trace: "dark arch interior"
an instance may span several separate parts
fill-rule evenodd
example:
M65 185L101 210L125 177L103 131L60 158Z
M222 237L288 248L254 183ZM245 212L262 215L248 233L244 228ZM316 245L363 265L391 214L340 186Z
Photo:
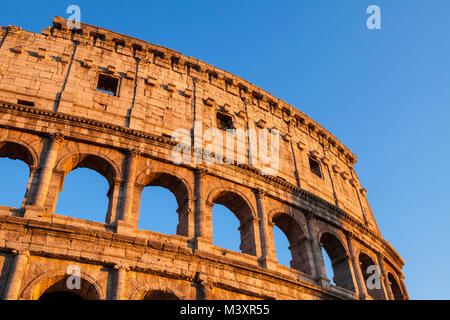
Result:
M354 291L355 290L352 278L352 276L347 254L345 249L341 242L336 236L329 233L324 233L321 237L320 241L322 245L324 250L330 259L333 272L333 279L331 279L337 286Z
M289 242L289 249L291 253L292 259L290 263L292 268L306 273L311 273L310 263L309 263L307 242L303 230L297 221L291 216L285 213L279 213L273 217L272 221L285 235Z
M39 301L85 301L82 297L75 293L63 291L57 291L53 292L45 293L39 298Z
M388 278L391 288L391 290L393 294L395 300L404 300L404 298L402 292L398 283L394 276L390 273L388 274Z
M217 195L212 203L221 205L225 207L229 210L236 216L239 221L240 225L238 229L240 232L241 239L240 250L244 253L252 255L256 255L256 247L254 239L254 235L252 213L250 208L246 201L242 197L235 193L227 191L224 191Z
M155 290L148 292L143 299L144 300L180 300L176 295L171 292L160 290Z
M60 281L57 281L43 292L39 298L39 300L45 300L49 301L64 300L78 301L83 300L100 300L99 294L96 289L91 283L84 279L80 277L80 287L73 289L69 289L67 284L68 276L59 276Z
M32 155L28 149L22 145L10 142L0 142L0 157L6 157L13 160L20 160L24 162L30 167L32 167L34 161Z
M367 289L367 293L375 300L383 300L384 296L382 288L381 279L380 282L380 288L369 288L368 286L368 282L372 282L373 281L368 281L370 277L374 278L374 273L368 272L369 268L370 267L376 265L372 259L367 255L363 253L361 253L359 257L360 265L364 280Z

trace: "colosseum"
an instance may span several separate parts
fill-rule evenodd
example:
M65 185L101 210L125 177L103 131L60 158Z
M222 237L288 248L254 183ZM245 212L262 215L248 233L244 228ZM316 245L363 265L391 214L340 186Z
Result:
M87 24L72 30L63 18L55 16L52 26L37 34L16 26L0 27L0 156L25 162L31 172L21 208L0 207L0 295L6 300L82 299L87 300L328 300L409 300L402 270L404 261L391 245L383 239L354 168L357 157L326 129L295 108L239 77L173 50ZM172 155L177 146L192 152L188 157L201 160L210 141L197 137L211 128L225 132L235 131L279 133L279 161L276 174L263 174L265 164L254 160L257 151L248 134L244 152L237 150L234 154L245 158L245 163L190 161L175 163ZM104 224L55 214L55 207L66 176L76 168L87 168L100 173L109 182L108 203ZM172 191L178 204L178 223L175 236L138 229L141 195L147 186L159 186ZM240 237L240 253L213 245L212 209L215 204L225 205L241 223L237 233ZM289 242L292 259L289 268L278 263L273 234L274 225L282 230ZM334 276L330 280L325 269L323 251L330 257ZM178 130L191 134L187 145L172 134Z

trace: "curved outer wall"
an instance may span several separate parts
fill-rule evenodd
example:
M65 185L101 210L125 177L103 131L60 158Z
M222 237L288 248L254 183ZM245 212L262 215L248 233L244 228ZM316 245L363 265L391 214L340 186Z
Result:
M0 294L5 299L38 299L44 292L67 291L63 285L69 265L79 267L83 281L78 294L87 299L140 299L165 294L187 299L408 299L402 269L404 262L391 245L382 238L362 187L354 169L356 157L330 133L298 110L238 77L175 51L85 24L78 33L67 30L65 20L56 16L52 26L37 34L12 26L0 28L0 156L23 160L30 166L30 177L22 208L0 207ZM278 130L281 134L279 171L273 176L262 175L259 162L249 166L248 151L244 155L247 164L174 164L170 158L177 141L170 140L175 129L203 133L218 126L218 114L232 119L235 129ZM76 219L53 213L67 174L78 167L87 167L101 173L109 182L109 205L104 224ZM178 203L179 222L176 235L171 236L138 229L141 191L148 185L163 186L174 193ZM226 204L240 221L241 253L213 246L211 211L215 203ZM277 263L272 230L278 225L288 238L292 255L291 269ZM381 286L377 289L367 288L364 267L377 264L381 275ZM100 75L117 80L117 92L115 96L97 90ZM321 248L329 254L333 264L335 285L326 277ZM310 171L310 159L320 166L321 178Z

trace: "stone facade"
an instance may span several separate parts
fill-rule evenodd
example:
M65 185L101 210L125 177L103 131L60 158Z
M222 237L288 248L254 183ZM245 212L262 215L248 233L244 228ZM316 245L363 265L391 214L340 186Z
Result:
M236 76L178 52L83 23L80 30L68 30L65 19L55 17L52 26L37 34L12 26L0 28L0 156L23 160L31 168L27 191L21 208L0 207L0 295L5 299L38 299L43 295L72 292L85 299L408 299L402 269L404 262L390 244L382 238L362 187L354 169L357 158L337 139L317 123L290 105ZM261 175L261 164L174 164L170 155L178 142L171 139L174 129L184 129L191 133L218 127L220 115L228 118L236 129L278 130L281 134L279 171L275 176ZM54 214L56 203L67 173L81 167L92 169L104 176L109 184L109 205L104 224ZM176 235L166 235L138 229L141 191L147 186L160 186L168 189L175 195L178 205L179 222ZM213 246L212 210L213 204L223 204L233 211L240 223L241 253ZM272 229L276 224L289 239L292 256L291 269L277 263ZM372 265L378 266L382 280L380 289L368 289L366 269ZM74 266L80 271L81 289L68 290L68 270ZM326 275L322 253L323 247L333 263L334 285ZM244 156L248 161L252 151L250 146Z

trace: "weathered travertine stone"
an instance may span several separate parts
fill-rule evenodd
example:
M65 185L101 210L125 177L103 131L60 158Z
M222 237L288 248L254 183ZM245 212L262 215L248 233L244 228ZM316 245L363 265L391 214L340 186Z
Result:
M0 28L0 156L24 161L31 169L22 208L0 207L0 295L5 299L34 299L71 292L88 299L408 299L402 268L405 262L381 235L354 167L357 157L324 128L301 112L235 75L172 50L113 32L85 24L76 33L69 30L64 19L55 16L52 27L37 34L12 26ZM107 179L109 204L104 223L91 222L55 214L56 204L67 174L79 167L95 170ZM202 139L208 129L228 126L232 130L265 130L271 137L280 132L279 167L275 175L264 175L258 147L249 143L255 138L250 135L242 137L246 148L232 151L231 155L246 161L238 164L204 164L202 154L209 143ZM138 229L141 193L146 186L159 186L169 189L177 199L179 220L174 236ZM237 234L241 239L241 253L213 246L212 207L216 204L226 205L241 223ZM273 235L274 226L279 227L288 239L292 255L291 268L278 264ZM171 137L176 129L185 129L189 136L186 148L193 152L192 162L177 164L173 161L172 153L179 140ZM380 289L367 289L367 265L380 265L382 284ZM69 289L66 282L72 274L66 270L79 270L81 289ZM327 278L322 251L330 257L334 270L333 280Z

